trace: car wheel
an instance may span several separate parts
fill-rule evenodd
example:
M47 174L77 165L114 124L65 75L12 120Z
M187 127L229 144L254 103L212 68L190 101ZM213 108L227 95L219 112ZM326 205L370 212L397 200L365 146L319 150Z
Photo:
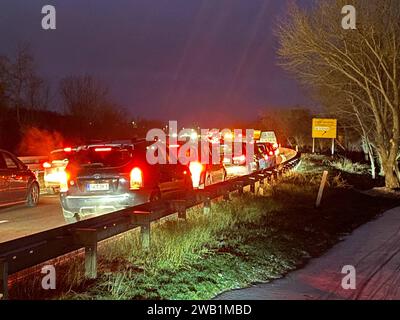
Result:
M33 182L30 187L28 192L27 201L27 205L30 207L35 207L37 206L39 201L40 191L39 185L35 182Z

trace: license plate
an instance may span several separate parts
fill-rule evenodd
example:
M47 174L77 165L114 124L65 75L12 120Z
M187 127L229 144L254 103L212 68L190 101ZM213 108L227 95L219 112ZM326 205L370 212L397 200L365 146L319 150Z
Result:
M107 183L100 183L96 184L87 184L87 190L90 191L108 191L109 189L109 184Z

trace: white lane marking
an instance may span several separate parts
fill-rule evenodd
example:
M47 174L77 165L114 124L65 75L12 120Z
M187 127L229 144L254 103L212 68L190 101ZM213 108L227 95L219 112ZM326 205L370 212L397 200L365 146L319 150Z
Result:
M8 223L10 221L6 220L2 220L1 219L0 224L4 223Z

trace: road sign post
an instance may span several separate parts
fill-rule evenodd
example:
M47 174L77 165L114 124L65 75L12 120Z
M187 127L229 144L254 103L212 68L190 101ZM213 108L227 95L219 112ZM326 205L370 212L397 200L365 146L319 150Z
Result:
M332 139L332 143L331 150L332 156L334 155L335 151L335 140L337 137L337 119L313 119L312 122L312 127L313 149L313 153L315 153L315 139Z
M315 151L315 138L313 138L312 141L312 152L314 155Z

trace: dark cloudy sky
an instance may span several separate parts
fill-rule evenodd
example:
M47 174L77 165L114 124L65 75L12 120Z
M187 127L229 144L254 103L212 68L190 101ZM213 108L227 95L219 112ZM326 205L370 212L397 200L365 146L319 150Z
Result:
M67 75L84 74L93 74L109 86L114 99L133 114L149 118L176 119L187 122L197 121L201 123L223 119L253 119L264 106L284 107L307 103L307 99L295 83L277 66L275 53L277 44L273 34L273 29L278 17L284 13L287 4L287 0L58 0L0 0L0 54L12 55L20 43L30 43L41 75L50 81L54 92L56 92L59 79ZM57 31L45 31L41 29L41 7L46 4L53 4L57 10Z

